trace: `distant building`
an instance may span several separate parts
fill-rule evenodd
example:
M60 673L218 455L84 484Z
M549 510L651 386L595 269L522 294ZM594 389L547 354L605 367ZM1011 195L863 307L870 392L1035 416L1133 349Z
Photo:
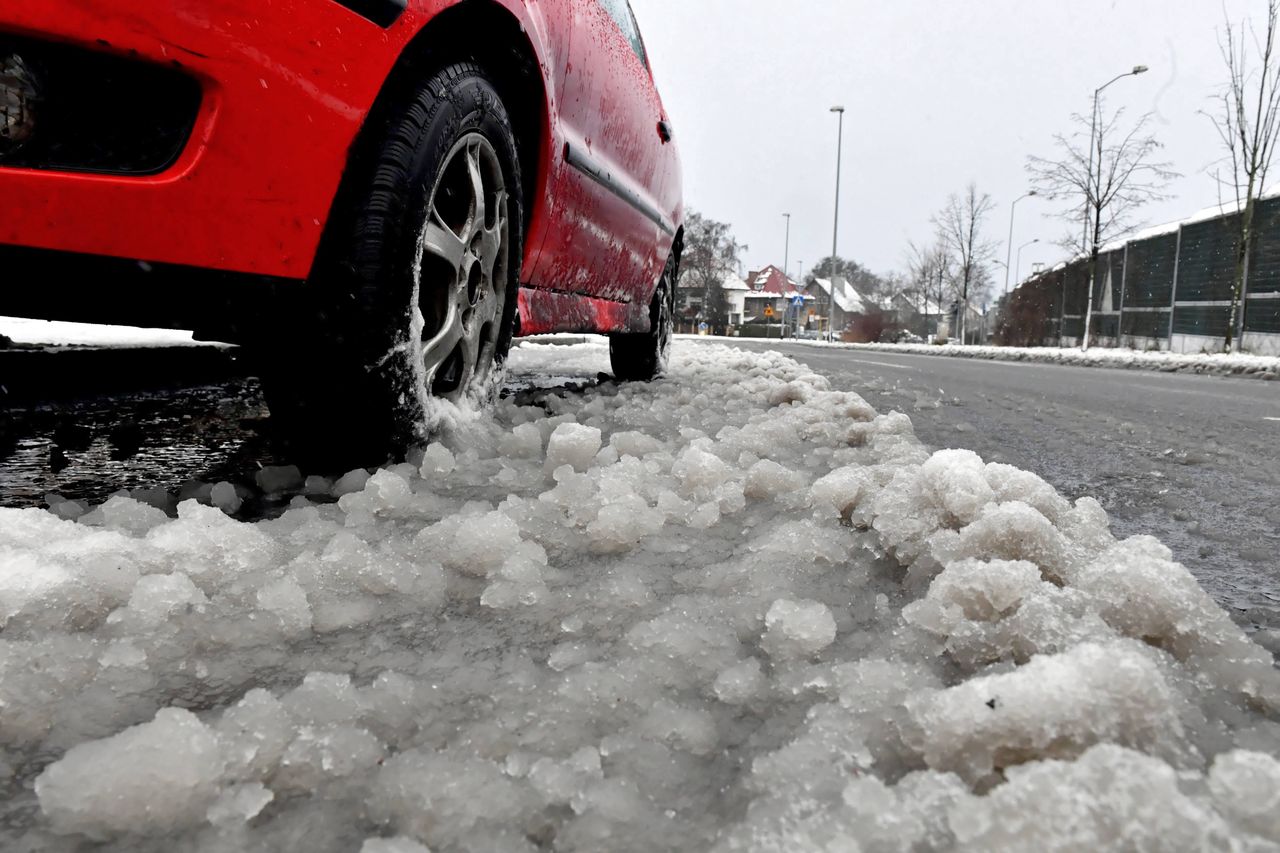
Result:
M792 300L798 296L810 299L791 278L776 266L770 265L760 270L751 272L745 280L749 290L744 294L745 310L744 323L782 323L787 316L795 316L794 310L791 306ZM766 315L766 308L772 309L772 317Z
M746 313L746 296L751 291L746 282L737 274L730 272L726 276L721 286L725 295L729 326L738 326L743 323Z
M705 322L710 324L711 320L704 309L704 292L698 289L680 288L678 292L680 301L676 308L679 331L693 333L698 331L699 324ZM727 272L721 284L721 289L724 294L727 323L730 327L742 325L746 311L745 298L750 289L744 280L734 272Z
M806 288L809 295L813 298L817 313L817 319L821 320L824 329L829 328L838 334L849 326L857 318L871 313L887 311L888 307L880 304L873 295L861 293L848 280L841 276L836 276L832 279L822 278L813 278Z

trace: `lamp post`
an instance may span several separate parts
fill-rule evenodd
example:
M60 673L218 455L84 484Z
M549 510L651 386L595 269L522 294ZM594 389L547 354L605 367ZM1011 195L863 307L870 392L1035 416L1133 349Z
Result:
M1004 292L1005 296L1009 293L1010 275L1010 263L1012 259L1013 246L1012 245L1014 229L1016 206L1021 200L1038 195L1037 190L1032 189L1015 200L1011 206L1009 236L1007 244L1007 256L1005 265L1006 277Z
M781 215L786 219L786 234L784 248L784 267L783 265L784 276L788 274L789 268L789 241L790 227L792 214L788 212Z
M842 105L837 105L830 108L830 112L838 114L838 130L837 161L835 195L835 208L833 230L832 266L830 273L831 286L834 290L834 280L836 273L835 263L838 256L838 233L842 150L843 118L846 108ZM828 305L828 316L830 313L830 306L833 302L832 294L828 294L826 301ZM830 321L828 325L830 330Z
M1036 238L1020 246L1017 253L1017 261L1015 269L1015 285L1021 283L1020 273L1021 255L1023 250L1029 246L1040 242L1039 238ZM1008 292L1006 288L1006 296Z
M1097 138L1097 172L1096 177L1094 167L1095 139L1098 135L1097 129L1100 95L1108 87L1121 79L1146 73L1149 69L1144 65L1137 65L1130 71L1117 76L1095 90L1091 120L1090 148L1088 178L1091 186L1086 196L1085 226L1086 248L1089 226L1089 206L1093 207L1093 240L1084 331L1081 341L1081 351L1088 351L1093 305L1093 294L1096 280L1100 246L1101 204L1099 199L1102 165L1101 139Z

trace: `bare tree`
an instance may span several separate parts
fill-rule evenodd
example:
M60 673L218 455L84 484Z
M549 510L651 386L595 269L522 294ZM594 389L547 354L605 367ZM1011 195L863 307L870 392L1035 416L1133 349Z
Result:
M1228 72L1228 80L1218 100L1218 115L1209 115L1228 153L1225 161L1230 167L1230 179L1218 178L1233 190L1238 214L1230 318L1224 339L1224 352L1240 348L1243 331L1243 304L1249 257L1254 239L1253 225L1258 201L1265 188L1280 129L1280 63L1275 56L1280 7L1278 0L1267 0L1267 30L1261 36L1248 21L1234 26L1229 19L1220 40L1221 53Z
M953 285L959 307L958 333L962 344L966 342L967 320L970 305L978 287L990 277L985 274L985 268L995 256L995 243L985 240L982 235L985 222L994 209L994 203L988 194L979 194L975 184L971 183L963 193L951 195L945 207L932 219L938 231L939 242L945 247L951 263Z
M685 237L678 289L699 297L702 305L702 320L718 330L728 325L728 306L723 287L726 278L739 267L739 256L748 248L733 237L730 225L709 218L695 211L689 211L685 221Z
M1092 240L1088 311L1084 344L1087 348L1093 292L1101 246L1134 228L1131 217L1136 210L1147 203L1167 198L1164 191L1169 181L1178 176L1167 162L1158 162L1154 158L1163 145L1149 132L1152 115L1146 114L1126 130L1123 108L1096 123L1092 119L1078 114L1071 116L1077 130L1070 135L1055 135L1060 159L1030 157L1027 166L1033 184L1039 193L1052 199L1066 200L1070 206L1059 214L1069 222L1078 223L1082 214L1088 223L1083 250L1087 250L1090 235ZM1073 234L1062 241L1064 248L1073 249L1076 244ZM1100 102L1097 115L1102 116Z
M912 292L915 296L917 313L924 316L940 312L943 305L950 301L948 292L953 279L949 255L945 245L939 241L928 247L921 247L914 243L908 243L908 266ZM917 333L924 335L930 333L926 330ZM931 311L930 307L936 307L936 311Z

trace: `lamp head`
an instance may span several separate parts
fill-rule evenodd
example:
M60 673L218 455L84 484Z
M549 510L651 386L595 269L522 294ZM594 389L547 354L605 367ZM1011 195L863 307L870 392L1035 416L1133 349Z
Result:
M1147 72L1150 69L1144 65L1138 65L1133 68L1132 74L1136 76Z
M831 107L830 111L834 113L841 113L845 112L845 107L842 105L839 105Z

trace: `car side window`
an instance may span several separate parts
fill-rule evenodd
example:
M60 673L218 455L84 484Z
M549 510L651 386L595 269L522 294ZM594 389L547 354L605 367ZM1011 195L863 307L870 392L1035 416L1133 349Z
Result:
M600 0L602 5L616 24L646 68L648 67L646 51L636 22L627 0Z

